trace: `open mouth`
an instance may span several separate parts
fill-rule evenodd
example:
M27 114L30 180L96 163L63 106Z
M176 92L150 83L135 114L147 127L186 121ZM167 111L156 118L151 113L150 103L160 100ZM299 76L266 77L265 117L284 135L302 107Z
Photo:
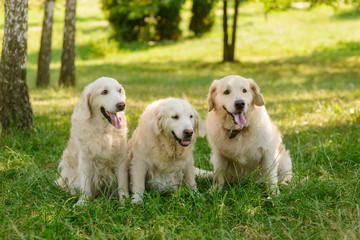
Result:
M172 135L173 135L175 139L181 146L186 147L191 144L191 140L185 140L179 139L173 131L172 130Z
M122 121L121 117L116 113L118 112L113 113L113 112L106 111L104 107L101 107L101 112L103 115L108 121L111 124L117 129L121 129L122 125Z
M233 113L229 112L223 105L224 110L227 112L234 122L236 124L241 128L243 128L245 126L246 122L245 117L245 113L243 112L239 112Z

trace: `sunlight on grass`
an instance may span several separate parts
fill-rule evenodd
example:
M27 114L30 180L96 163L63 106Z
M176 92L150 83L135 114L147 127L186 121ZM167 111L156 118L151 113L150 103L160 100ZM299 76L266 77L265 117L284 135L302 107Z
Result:
M36 89L35 84L43 11L37 5L42 1L30 1L29 18L27 78L35 120L35 128L29 132L13 130L0 138L0 215L5 216L1 222L0 239L23 238L131 238L181 238L198 239L202 238L261 239L289 238L298 239L359 238L360 154L360 17L352 12L350 6L342 5L342 9L335 11L330 7L316 7L312 9L291 9L285 12L270 13L266 22L261 4L257 3L242 4L240 8L236 47L236 63L222 63L222 26L221 3L217 9L217 21L213 31L202 38L188 38L191 1L186 1L182 14L185 18L181 25L185 37L177 42L167 41L153 44L143 43L120 43L109 39L111 30L101 11L99 0L78 0L76 35L76 87L72 89L58 88L57 83L60 68L65 0L58 0L56 4L54 18L50 88ZM204 120L207 113L207 93L212 81L231 74L237 74L254 79L261 88L270 117L281 130L284 143L290 151L293 162L295 177L289 185L280 187L281 194L268 200L264 184L254 183L250 177L239 183L226 186L224 191L217 193L208 192L213 181L198 179L199 197L186 187L166 197L154 191L147 193L144 205L133 206L127 201L123 206L115 199L103 196L94 200L86 207L79 209L71 208L78 198L59 189L53 181L57 176L56 168L70 133L70 118L75 105L79 102L83 88L89 83L102 76L114 77L125 87L127 98L127 115L130 137L143 110L153 101L171 96L186 99L194 106ZM205 138L198 138L194 155L195 165L211 171L210 148ZM2 44L4 19L0 19L0 44ZM0 15L3 16L3 5L0 5Z

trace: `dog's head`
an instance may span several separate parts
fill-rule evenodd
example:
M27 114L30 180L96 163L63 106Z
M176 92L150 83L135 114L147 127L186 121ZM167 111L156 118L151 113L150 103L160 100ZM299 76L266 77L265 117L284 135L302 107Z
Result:
M99 117L113 125L115 128L120 129L122 126L122 119L119 113L125 110L126 107L125 102L126 97L124 88L114 79L105 77L102 77L87 86L84 90L82 94L81 100L78 105L78 114L84 119L89 119L95 117Z
M155 132L158 134L164 133L167 138L175 139L177 143L184 147L189 146L196 137L196 135L203 137L206 131L205 126L202 122L200 117L196 110L186 101L181 99L171 99L160 109L157 115L155 127Z
M208 97L208 110L209 112L213 110L218 111L222 111L226 112L239 127L242 128L246 125L246 112L254 106L262 106L265 104L264 99L257 84L251 79L247 79L237 75L231 75L218 80L213 81L209 90Z

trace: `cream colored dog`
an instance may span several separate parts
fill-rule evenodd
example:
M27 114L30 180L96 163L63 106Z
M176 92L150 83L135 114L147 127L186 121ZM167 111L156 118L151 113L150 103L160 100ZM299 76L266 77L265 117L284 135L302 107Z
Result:
M63 154L59 167L61 177L56 182L63 188L69 187L73 195L77 190L81 192L81 196L78 200L77 205L85 203L87 199L93 197L106 187L112 185L119 188L118 192L120 200L123 196L128 196L128 175L127 152L127 125L125 113L125 90L115 79L102 77L87 86L84 90L80 101L75 108L71 118L72 123L70 139L68 145Z
M208 138L212 151L211 162L214 167L216 186L222 187L225 182L225 177L230 181L244 178L259 167L263 176L257 176L267 178L272 190L279 191L275 187L277 183L284 182L291 179L292 175L292 165L289 153L285 148L282 142L281 134L274 124L271 122L264 105L264 100L259 88L255 82L251 79L247 79L236 75L231 75L219 80L215 80L211 85L208 96L208 114L206 119L206 123Z
M132 191L134 194L134 203L141 201L145 190L145 185L161 191L167 189L174 190L181 185L184 179L191 189L196 189L195 175L207 172L194 167L193 152L197 135L204 136L206 131L205 127L196 111L187 101L174 98L169 98L156 101L148 106L140 118L138 126L134 132L129 143L130 174L132 181Z

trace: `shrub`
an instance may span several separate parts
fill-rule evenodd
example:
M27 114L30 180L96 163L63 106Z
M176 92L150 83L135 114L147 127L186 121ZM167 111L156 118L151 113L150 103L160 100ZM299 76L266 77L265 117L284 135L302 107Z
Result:
M111 26L114 31L114 35L115 39L128 42L137 41L157 40L168 39L176 39L180 37L181 32L179 28L179 23L181 19L180 14L181 7L184 1L185 0L138 0L134 1L126 0L102 0L102 7L106 17L110 23Z
M156 17L157 23L156 27L157 39L178 39L181 35L181 31L179 27L179 24L181 20L180 11L183 4L185 0L161 0L159 4Z
M216 5L217 1L218 0L193 0L192 11L192 17L190 23L190 30L194 32L195 36L200 36L205 33L210 31L215 21L215 15L214 6Z

